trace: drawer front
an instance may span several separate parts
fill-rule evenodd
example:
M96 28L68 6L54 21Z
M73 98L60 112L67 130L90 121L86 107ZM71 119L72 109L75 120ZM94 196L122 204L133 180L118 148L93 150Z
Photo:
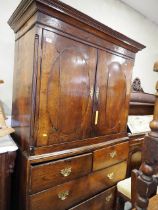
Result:
M40 191L46 189L73 179L86 175L91 172L92 168L92 154L86 154L78 156L57 161L55 161L31 167L31 174L30 191L31 193L35 193Z
M92 173L90 175L71 181L42 192L32 195L30 195L29 200L30 210L62 210L70 208L79 203L112 186L116 184L116 182L125 178L127 165L126 161L123 162L115 165L106 169Z
M115 207L116 188L117 187L113 187L95 196L80 204L68 210L113 210Z
M112 146L98 150L94 151L93 156L93 171L105 168L111 165L113 165L122 161L128 158L129 148L129 143L127 142L123 143L122 143Z

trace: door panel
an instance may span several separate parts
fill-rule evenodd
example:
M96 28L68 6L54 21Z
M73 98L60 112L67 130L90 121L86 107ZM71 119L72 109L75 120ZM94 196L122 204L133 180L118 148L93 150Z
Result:
M98 53L98 59L97 78L95 90L95 103L93 119L95 134L93 135L103 135L113 133L118 133L125 130L125 126L122 125L122 123L125 124L127 117L124 113L128 107L127 108L128 93L129 89L127 83L127 74L129 74L128 77L131 77L131 62L123 58L100 50Z
M96 49L67 38L61 36L49 31L44 31L43 40L43 46L41 82L40 101L39 118L38 139L37 144L40 145L61 143L90 137L91 129L91 124L93 100L93 94L95 79L97 57L97 53Z

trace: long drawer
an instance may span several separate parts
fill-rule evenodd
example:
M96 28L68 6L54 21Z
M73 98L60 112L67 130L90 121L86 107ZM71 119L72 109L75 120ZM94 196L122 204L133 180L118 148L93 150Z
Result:
M129 143L127 142L123 143L122 143L115 145L111 146L101 149L94 151L93 156L93 169L94 171L105 168L111 165L113 165L122 161L128 158L129 148Z
M35 193L49 188L73 179L86 175L91 172L92 168L92 154L83 154L85 155L81 155L57 161L52 161L48 163L40 164L35 166L31 166L30 189L30 193Z
M126 161L125 161L110 167L90 174L86 176L57 186L36 194L32 195L29 196L29 200L30 210L64 210L74 206L75 205L81 202L110 187L114 185L120 180L124 179L126 174L126 169L127 165Z
M116 189L116 187L113 187L93 197L78 205L68 210L114 210L115 206Z

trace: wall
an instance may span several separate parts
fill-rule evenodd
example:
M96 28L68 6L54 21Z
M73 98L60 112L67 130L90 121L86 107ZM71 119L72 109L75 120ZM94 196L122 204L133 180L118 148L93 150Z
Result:
M122 33L143 44L147 46L146 49L138 53L136 59L135 65L134 67L133 78L137 77L141 78L143 88L145 92L154 93L156 80L158 78L158 74L152 71L154 61L158 58L158 26L150 21L140 14L134 10L118 0L61 0L64 2L87 14L97 20ZM1 26L0 41L0 79L5 80L5 84L0 86L0 97L4 103L7 114L9 114L11 110L12 90L13 60L14 60L14 36L12 31L7 24L7 21L14 10L20 1L21 0L1 0L0 15Z
M6 114L10 114L11 110L12 98L12 79L13 75L14 55L14 34L7 23L8 20L11 15L17 6L19 4L20 0L1 0L0 3L0 26L1 30L0 35L0 79L4 79L5 83L0 85L0 99L2 102L5 109Z
M68 4L85 13L106 25L107 25L115 30L120 32L141 43L145 45L147 48L137 54L136 59L135 65L134 67L133 78L138 77L141 79L143 88L145 92L155 93L155 87L156 81L158 77L158 73L153 72L153 64L156 59L158 59L158 25L157 25L150 21L130 7L118 0L85 0L87 1L82 0L78 1L79 0L62 0L63 2Z

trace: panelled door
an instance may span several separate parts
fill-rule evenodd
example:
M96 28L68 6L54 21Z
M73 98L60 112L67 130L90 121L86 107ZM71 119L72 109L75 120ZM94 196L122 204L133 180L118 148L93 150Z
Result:
M39 101L39 113L37 139L37 146L44 145L55 144L88 138L91 134L93 105L93 98L97 59L97 50L94 48L74 40L71 38L64 37L53 32L44 30L43 35L41 70L41 77Z
M131 69L133 64L131 60L123 58L113 54L100 50L98 52L98 61L96 81L95 92L95 102L93 118L94 132L94 136L104 135L114 133L126 132L126 124L128 113L128 108L130 89L130 85L127 81L131 81L131 73L132 73Z

